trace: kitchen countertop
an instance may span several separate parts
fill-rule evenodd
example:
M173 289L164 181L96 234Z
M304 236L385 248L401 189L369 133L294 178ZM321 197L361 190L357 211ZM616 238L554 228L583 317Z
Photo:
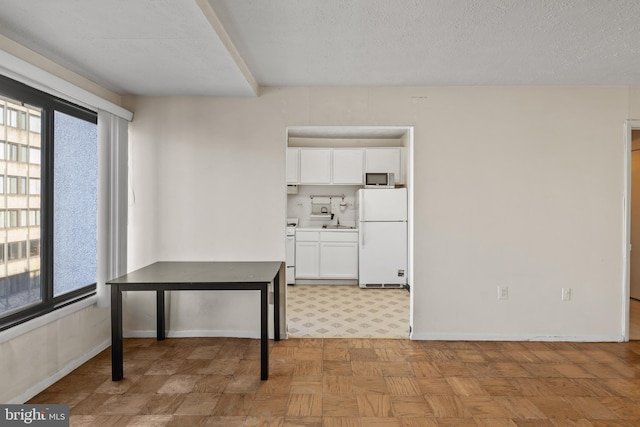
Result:
M326 229L319 225L317 226L300 226L296 227L296 231L328 231L353 232L357 232L358 230L357 228L348 226L341 226L340 225L338 229L335 225L328 225Z

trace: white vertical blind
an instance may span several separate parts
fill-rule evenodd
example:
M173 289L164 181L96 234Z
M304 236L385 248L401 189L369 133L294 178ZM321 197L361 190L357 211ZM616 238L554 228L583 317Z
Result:
M103 110L98 110L98 249L97 284L98 306L107 308L110 304L110 288L104 283L108 280L126 273L127 263L127 218L128 196L127 190L128 176L127 170L128 160L128 121Z

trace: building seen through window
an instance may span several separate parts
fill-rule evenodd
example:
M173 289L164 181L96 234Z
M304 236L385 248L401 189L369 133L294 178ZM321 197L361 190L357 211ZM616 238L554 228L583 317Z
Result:
M41 205L40 189L41 175L41 110L7 98L0 98L0 186L0 314L41 301L40 270L40 237L41 232L39 220ZM30 157L39 157L31 162Z

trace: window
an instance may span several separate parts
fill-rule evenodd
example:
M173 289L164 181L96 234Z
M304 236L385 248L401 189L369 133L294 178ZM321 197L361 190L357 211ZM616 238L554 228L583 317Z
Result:
M33 114L29 114L29 131L36 133L41 133L41 120L40 116L37 116Z
M40 255L40 239L31 239L29 243L29 253L30 257L36 257Z
M18 177L7 176L7 194L18 194Z
M10 283L9 293L0 298L0 331L51 311L60 306L86 297L95 293L97 264L97 115L93 112L4 77L0 76L0 96L4 98L6 126L29 130L20 136L20 144L10 141L2 141L4 147L0 146L0 159L17 162L17 166L7 165L8 174L0 184L0 243L0 262L11 263L10 267L0 270L0 283Z
M4 105L0 105L0 125L4 125L5 121L4 119L5 117L5 109Z
M19 194L21 195L26 194L26 177L7 176L7 194L15 195Z
M11 143L6 143L6 160L17 162L26 162L29 150L27 146L21 144Z
M97 130L96 124L56 111L54 115L55 122L54 133L56 140L54 155L54 181L53 192L55 217L53 225L54 231L54 296L66 292L87 283L95 282L97 263L97 242L96 238L97 218Z
M4 188L5 177L1 175L0 176L0 194L4 194L5 193Z
M9 228L17 228L19 225L19 221L18 210L8 210L6 211L8 220L8 224L7 224Z
M7 111L7 125L11 127L17 128L18 126L18 112L17 110L12 108L8 108Z
M32 195L39 195L40 193L40 179L36 178L29 178L29 194Z
M39 226L40 224L40 210L30 210L29 213L29 226Z
M26 257L26 241L21 241L19 242L12 242L8 243L7 248L8 249L7 254L8 261L14 261L22 259Z
M12 143L7 143L7 160L8 160L16 162L19 160L19 148L18 144Z
M38 148L29 147L29 155L28 159L29 163L36 164L41 164L41 150Z

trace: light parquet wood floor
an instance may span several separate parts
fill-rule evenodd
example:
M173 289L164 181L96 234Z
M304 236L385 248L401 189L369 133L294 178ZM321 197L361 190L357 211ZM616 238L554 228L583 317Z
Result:
M268 381L259 381L259 340L224 338L173 338L160 342L150 339L125 339L125 378L120 382L112 382L110 349L106 350L32 399L29 403L69 403L72 426L343 426L629 426L640 426L640 342L618 343L492 342L443 342L384 339L293 339L270 343L270 377Z

